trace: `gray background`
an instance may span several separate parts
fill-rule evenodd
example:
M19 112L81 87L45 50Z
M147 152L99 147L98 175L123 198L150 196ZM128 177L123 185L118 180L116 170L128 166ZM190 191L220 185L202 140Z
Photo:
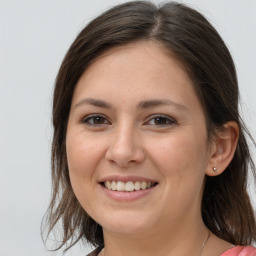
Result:
M60 64L65 53L77 34L87 22L107 8L115 4L125 2L120 0L97 0L93 1L79 0L0 0L0 256L25 256L62 255L58 253L52 253L45 250L40 235L40 223L50 198L50 147L52 133L51 126L51 103L54 80ZM190 0L182 2L188 3L206 15L219 32L230 49L236 64L241 91L242 115L246 121L254 137L256 137L256 88L255 84L256 78L256 0ZM87 250L78 245L65 255L85 255ZM251 196L255 204L256 198L255 189Z

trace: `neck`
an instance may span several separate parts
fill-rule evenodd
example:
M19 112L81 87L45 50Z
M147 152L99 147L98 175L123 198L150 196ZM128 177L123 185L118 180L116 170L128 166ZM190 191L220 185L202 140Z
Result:
M105 256L124 256L128 255L139 256L151 256L155 255L176 256L191 255L196 256L200 255L203 256L203 252L202 250L203 244L206 240L209 233L202 221L200 223L196 223L193 225L188 225L185 223L176 227L170 227L166 226L158 229L159 231L154 230L150 230L144 234L129 235L112 233L108 231L104 230L105 252Z

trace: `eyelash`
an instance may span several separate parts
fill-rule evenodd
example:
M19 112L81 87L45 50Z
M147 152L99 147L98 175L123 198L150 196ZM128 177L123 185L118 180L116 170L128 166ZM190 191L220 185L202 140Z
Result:
M154 115L149 117L148 120L142 125L147 125L158 126L162 127L169 126L175 124L177 124L176 120L168 116L160 114L156 114ZM112 123L108 121L108 120L104 115L96 114L91 114L93 115L86 116L86 117L82 119L82 123L84 123L90 126L98 126L109 125ZM102 123L94 123L95 120L96 122L96 118L100 119L97 121L102 121ZM156 120L161 121L161 123L160 124L156 124ZM154 121L154 124L150 124L151 121ZM165 123L162 123L163 122Z

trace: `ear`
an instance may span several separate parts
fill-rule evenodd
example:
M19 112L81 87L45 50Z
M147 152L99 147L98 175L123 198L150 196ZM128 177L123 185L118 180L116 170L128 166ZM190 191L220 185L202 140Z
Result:
M217 130L215 137L211 143L209 159L206 172L206 175L211 176L216 176L222 173L227 167L231 161L234 155L236 148L238 140L239 132L239 128L236 122L232 121L225 123L221 128Z

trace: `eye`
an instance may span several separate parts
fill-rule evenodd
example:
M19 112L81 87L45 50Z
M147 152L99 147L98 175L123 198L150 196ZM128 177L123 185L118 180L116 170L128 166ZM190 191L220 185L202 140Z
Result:
M165 115L155 115L149 119L149 120L145 123L149 125L164 126L172 125L176 123L176 121L172 118Z
M88 125L95 126L99 126L107 124L111 124L110 123L104 116L98 115L90 115L86 117L81 121L84 123Z

